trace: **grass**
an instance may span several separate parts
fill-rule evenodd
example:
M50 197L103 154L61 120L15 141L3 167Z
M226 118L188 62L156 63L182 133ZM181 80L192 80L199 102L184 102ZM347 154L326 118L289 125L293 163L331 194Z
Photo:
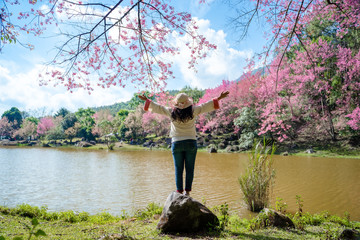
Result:
M0 240L2 235L5 239L13 239L16 237L28 238L29 232L25 225L30 225L33 218L37 218L39 222L38 228L45 232L47 236L40 236L35 239L98 239L104 236L114 236L106 239L337 239L345 228L360 230L360 222L350 221L347 215L343 218L329 215L326 213L314 215L306 213L296 217L296 229L282 229L271 227L262 228L264 227L253 228L256 218L250 219L243 219L235 214L230 215L226 205L219 206L213 208L214 213L217 214L223 226L216 231L194 234L162 234L156 227L160 213L162 209L158 204L151 203L145 209L137 210L133 216L124 215L122 216L113 216L107 213L102 213L94 215L90 215L87 213L75 213L71 211L63 212L50 212L44 207L34 207L24 204L14 208L0 207ZM289 216L295 219L295 216Z

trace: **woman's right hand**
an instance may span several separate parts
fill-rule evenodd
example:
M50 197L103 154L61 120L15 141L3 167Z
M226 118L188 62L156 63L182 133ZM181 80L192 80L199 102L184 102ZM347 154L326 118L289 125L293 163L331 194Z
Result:
M147 98L144 94L142 95L138 95L138 99L139 98L144 101L148 100L147 99Z
M229 95L229 91L224 91L226 92L222 92L218 98L218 100L220 100L227 97Z

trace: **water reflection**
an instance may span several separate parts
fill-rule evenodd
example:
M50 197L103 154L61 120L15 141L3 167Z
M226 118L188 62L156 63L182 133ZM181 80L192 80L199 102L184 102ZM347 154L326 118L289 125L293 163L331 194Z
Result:
M137 208L145 207L149 202L163 203L169 193L175 189L173 163L170 151L119 151L115 152L71 150L36 148L0 148L0 205L14 206L23 203L39 206L47 205L50 210L65 210L86 211L92 213L104 211L119 215L124 211L131 211ZM351 219L360 220L360 159L343 159L275 156L276 180L272 198L281 197L288 205L288 211L296 211L295 195L300 195L304 201L304 211L319 212L327 210L334 214L343 215L346 210L350 213ZM249 216L250 212L246 210L242 200L242 196L237 179L246 166L248 154L220 154L198 153L196 165L192 196L200 201L204 201L207 205L212 206L227 202L231 208L243 217ZM272 205L276 204L273 199Z

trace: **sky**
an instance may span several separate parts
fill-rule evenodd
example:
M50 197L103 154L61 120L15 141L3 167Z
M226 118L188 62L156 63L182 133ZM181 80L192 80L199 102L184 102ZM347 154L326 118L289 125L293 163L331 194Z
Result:
M131 86L125 88L115 87L104 89L97 88L89 94L86 90L79 89L71 93L61 86L40 86L38 78L39 72L44 69L44 64L52 59L56 52L54 48L55 39L50 37L53 26L40 38L21 36L22 42L29 42L34 44L35 48L31 51L18 44L10 44L5 46L0 54L0 114L12 107L16 107L21 111L25 111L35 116L53 114L62 107L74 112L81 108L104 106L120 102L128 101L138 90ZM202 89L213 88L221 84L222 80L235 80L243 74L246 60L250 58L261 51L266 42L263 36L264 29L260 26L255 24L251 27L248 35L239 42L239 35L232 26L229 19L232 15L232 9L221 0L209 0L204 4L199 5L198 0L187 0L185 1L170 1L175 9L188 12L197 19L200 31L210 42L217 45L217 50L211 53L206 59L199 61L196 72L188 69L183 51L173 59L173 70L176 77L168 82L167 90L179 90L185 86L196 87Z

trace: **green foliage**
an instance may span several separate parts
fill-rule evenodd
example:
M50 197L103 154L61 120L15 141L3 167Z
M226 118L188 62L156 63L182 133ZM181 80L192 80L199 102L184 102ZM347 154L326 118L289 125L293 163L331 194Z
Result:
M186 93L189 97L191 97L193 99L194 103L198 103L200 98L202 98L205 93L205 90L202 90L195 87L196 88L191 88L190 86L186 86L179 91L180 92Z
M64 117L70 113L70 111L63 107L61 108L55 113L54 117L56 117L60 116Z
M22 115L19 109L15 107L12 107L11 109L4 112L1 117L2 118L6 117L7 118L9 122L16 123L16 128L20 127L22 122Z
M95 111L89 108L86 109L80 108L75 114L80 124L79 137L82 137L86 139L87 140L93 140L94 138L93 134L92 133L92 128L94 127L95 123L93 116L95 113Z
M239 113L239 117L235 119L234 120L234 125L240 128L241 129L241 133L239 141L240 142L239 147L244 149L248 149L252 147L255 139L256 138L258 137L257 132L258 127L259 129L259 121L255 109L247 107L245 107L240 110L236 111Z
M76 115L74 113L70 113L66 115L61 122L61 127L65 130L69 128L74 126L77 121L78 121Z
M46 140L57 140L64 139L65 137L64 130L60 127L62 126L58 126L54 128L47 132L46 136Z
M249 224L248 225L248 229L252 231L254 231L258 229L265 228L267 226L268 226L269 217L265 212L261 211L260 212L257 216L250 220Z
M249 209L250 210L255 212L259 211L268 205L270 192L275 176L275 172L272 167L273 161L272 156L275 151L275 145L269 146L264 139L263 143L260 141L256 144L252 151L249 155L249 161L248 166L244 174L240 176L238 180L242 191L244 195L244 199Z
M275 208L277 212L278 211L284 214L286 213L286 210L288 206L287 203L283 203L283 199L278 197L279 198L276 198Z
M213 210L218 217L220 223L219 227L222 231L223 230L228 226L230 216L229 211L229 207L227 203L225 203L215 207L214 206Z
M118 111L117 114L117 115L121 121L124 121L128 115L129 115L130 111L125 109L122 109Z
M28 122L33 122L36 126L39 122L39 119L35 117L30 117L32 116L28 117L24 120L30 121Z
M151 218L156 215L160 215L162 212L162 208L159 204L155 203L149 203L147 207L143 210L138 210L135 216L140 219L146 219Z

